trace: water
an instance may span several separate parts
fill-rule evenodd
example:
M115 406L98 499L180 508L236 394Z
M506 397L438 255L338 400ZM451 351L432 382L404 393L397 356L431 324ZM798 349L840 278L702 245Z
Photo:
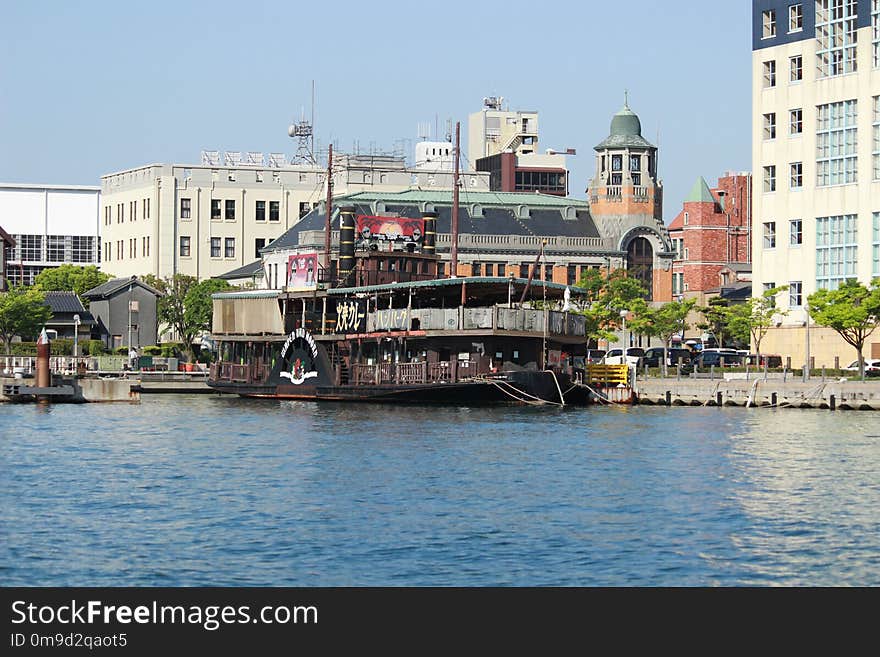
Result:
M5 585L759 585L880 585L880 414L795 410L634 407L566 410L431 408L254 401L212 396L146 396L140 405L33 406L0 405L0 584Z

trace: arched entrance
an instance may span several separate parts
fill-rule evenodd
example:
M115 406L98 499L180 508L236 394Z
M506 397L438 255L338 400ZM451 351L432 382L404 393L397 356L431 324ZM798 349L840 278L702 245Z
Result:
M651 244L645 237L636 237L631 241L627 247L627 268L630 276L640 281L647 291L646 300L652 301L653 273L653 249Z

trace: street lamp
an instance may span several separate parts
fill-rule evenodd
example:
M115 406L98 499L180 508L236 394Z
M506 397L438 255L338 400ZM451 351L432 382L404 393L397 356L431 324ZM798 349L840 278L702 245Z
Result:
M78 328L81 322L80 314L73 314L74 330L74 339L73 354L75 360L78 356Z
M626 356L626 350L628 346L626 338L626 317L630 311L623 309L618 312L620 312L620 316L622 320L622 327L624 346L624 356Z

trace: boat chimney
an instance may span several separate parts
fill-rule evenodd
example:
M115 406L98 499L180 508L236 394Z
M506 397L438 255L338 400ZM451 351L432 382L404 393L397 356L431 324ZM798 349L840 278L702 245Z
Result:
M436 226L438 213L434 211L427 211L422 213L424 221L424 235L422 249L423 254L432 256L436 254Z
M355 239L355 210L354 206L342 206L339 211L341 220L340 225L340 240L338 280L340 285L345 286L350 284L349 278L354 267Z

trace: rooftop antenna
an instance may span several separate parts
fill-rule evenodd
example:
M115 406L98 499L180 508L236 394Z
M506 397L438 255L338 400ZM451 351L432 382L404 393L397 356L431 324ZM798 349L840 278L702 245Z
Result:
M297 150L291 161L296 164L317 164L314 154L314 80L312 83L312 120L306 121L304 114L304 106L301 110L301 118L290 125L288 131L289 136L297 140Z

